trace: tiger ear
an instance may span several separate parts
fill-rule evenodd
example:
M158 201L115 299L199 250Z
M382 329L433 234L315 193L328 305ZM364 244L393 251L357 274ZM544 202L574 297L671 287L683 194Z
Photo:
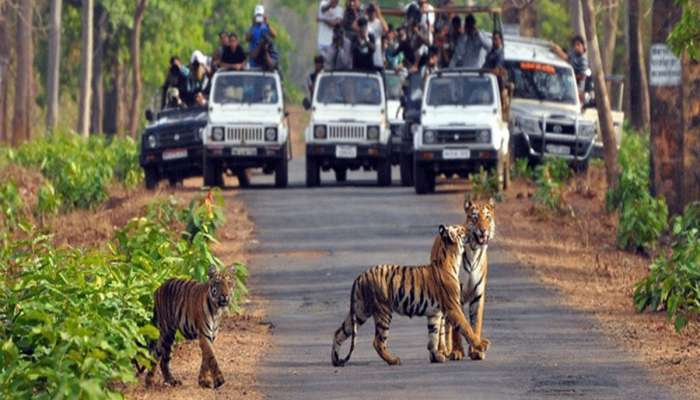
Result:
M449 230L444 225L440 225L439 228L439 233L443 241L452 241Z
M215 278L217 274L217 270L216 266L212 264L209 268L208 271L208 278L211 280Z
M464 212L468 214L470 209L473 208L474 204L470 198L468 196L465 200L464 207Z
M489 200L489 205L492 207L490 208L495 208L496 203L495 198L491 197Z

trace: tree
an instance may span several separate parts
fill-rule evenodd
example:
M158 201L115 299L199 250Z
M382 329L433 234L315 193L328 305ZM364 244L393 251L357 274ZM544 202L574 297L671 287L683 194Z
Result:
M571 25L575 35L581 35L586 41L586 35L585 28L583 20L583 15L581 3L581 0L569 0L569 10L571 18Z
M630 112L630 120L633 127L638 130L643 131L648 130L650 125L650 108L646 64L643 51L641 21L640 0L628 0L628 69Z
M16 34L16 58L17 62L14 99L12 138L12 144L16 145L31 138L31 127L30 120L33 102L34 104L31 87L33 67L33 35L32 31L33 9L33 0L19 0L17 11Z
M9 142L9 131L7 114L8 108L8 97L10 58L11 49L8 23L9 5L6 1L0 1L0 143Z
M93 75L92 90L93 94L92 109L91 132L103 133L104 109L104 90L103 73L104 67L103 63L105 51L105 47L107 32L108 15L104 8L99 3L96 7L94 37L95 35L95 45L93 69Z
M131 137L136 137L140 118L140 102L142 85L141 78L140 51L140 40L143 17L147 4L147 0L138 0L135 11L131 39L131 54L133 79L132 83L133 87L132 100L130 114L129 133Z
M604 70L606 74L612 74L614 65L614 55L616 42L619 10L619 0L603 0L603 44L601 50L602 61Z
M93 21L94 5L93 0L82 0L82 36L80 84L79 109L78 126L77 131L84 137L88 137L90 132L90 117L92 72L93 52Z
M502 7L503 22L506 24L514 24L519 25L520 36L533 37L537 36L537 7L536 0L503 0Z
M595 87L596 107L598 112L599 124L603 141L607 184L609 188L616 187L618 180L617 145L615 140L613 123L610 104L600 52L597 36L596 19L593 0L582 0L582 8L588 42L588 52L592 67Z
M59 90L61 39L61 32L62 0L51 0L50 13L48 55L47 88L46 86L47 96L46 127L48 133L55 129L57 122L57 118L59 111Z

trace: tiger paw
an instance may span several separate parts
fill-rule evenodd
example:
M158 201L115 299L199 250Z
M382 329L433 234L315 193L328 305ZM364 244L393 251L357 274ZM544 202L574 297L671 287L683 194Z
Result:
M481 339L479 342L474 345L471 346L471 351L478 352L486 352L490 344L490 341L486 339Z
M430 359L431 363L443 363L448 359L442 353L438 352L436 353L431 353L430 355Z
M485 358L485 354L487 354L483 351L470 351L469 354L470 359L473 360L484 360Z
M394 357L396 358L387 361L388 364L392 366L396 366L401 365L401 361L399 357Z
M465 355L463 350L453 350L451 354L450 355L450 360L457 361L463 360Z
M213 386L215 389L220 387L221 386L225 383L225 380L222 375L218 375L214 378L213 385Z
M172 377L169 378L164 380L164 382L166 385L173 386L173 387L182 385L182 382L179 380Z

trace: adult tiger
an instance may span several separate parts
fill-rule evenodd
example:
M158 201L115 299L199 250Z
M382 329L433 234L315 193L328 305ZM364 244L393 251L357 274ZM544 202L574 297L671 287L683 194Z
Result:
M461 225L447 226L440 225L439 234L434 240L431 263L427 265L411 267L395 265L378 265L360 274L352 284L349 313L335 333L332 349L332 365L343 366L349 359L354 349L357 330L371 315L375 320L375 331L374 348L382 359L390 365L400 365L400 359L389 352L387 346L388 332L393 312L410 317L417 316L426 316L428 320L429 341L428 346L431 362L444 362L447 355L438 351L438 346L441 333L440 329L444 316L454 325L459 327L459 331L475 349L485 352L490 342L485 339L476 338L462 311L459 301L459 292L460 288L458 278L467 235L465 227ZM342 343L352 335L350 350L344 359L340 359L338 353Z
M154 312L153 323L159 328L160 336L154 347L156 362L146 376L146 384L150 386L153 382L155 370L159 361L165 383L173 386L180 385L180 381L174 378L169 367L171 349L177 330L188 340L199 339L202 356L202 361L198 381L200 386L216 388L224 384L225 380L214 355L212 346L218 331L219 321L224 309L228 306L231 296L231 283L229 278L218 272L215 267L211 266L208 272L209 279L207 283L201 283L190 280L171 279L167 281L157 289L154 295ZM210 372L214 381L209 376Z
M475 334L477 338L481 337L482 330L485 298L488 270L487 250L489 241L495 236L495 204L492 198L489 202L478 202L466 201L464 208L466 215L466 222L465 226L469 235L468 245L466 245L459 277L461 288L461 301L462 307L468 306L470 319ZM445 331L445 336L440 342L441 347L444 346L444 352L450 355L451 360L461 360L465 355L460 336L453 332L454 328L448 323L446 327L440 330ZM484 360L485 352L470 346L469 357L475 360Z

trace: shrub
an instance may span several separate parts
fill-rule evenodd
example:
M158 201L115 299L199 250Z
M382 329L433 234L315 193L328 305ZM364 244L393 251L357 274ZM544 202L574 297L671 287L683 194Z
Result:
M691 315L700 313L700 237L698 221L698 210L700 210L700 202L687 206L683 215L675 218L672 231L674 239L670 256L666 255L656 258L650 267L649 275L635 284L634 300L637 310L641 312L648 308L654 310L661 308L666 308L668 318L674 322L675 329L679 331L686 325Z
M538 165L535 171L536 178L535 179L537 189L534 196L536 202L540 205L550 210L563 211L565 207L563 196L563 188L565 183L572 175L571 170L566 160L555 158L547 158L542 164Z
M513 177L516 178L524 179L528 180L533 178L534 174L529 164L529 160L526 158L518 158L513 166Z
M469 179L471 183L471 191L468 196L473 200L485 200L493 198L499 201L501 200L501 195L499 191L499 178L497 174L488 172L481 166L478 174L470 174Z

